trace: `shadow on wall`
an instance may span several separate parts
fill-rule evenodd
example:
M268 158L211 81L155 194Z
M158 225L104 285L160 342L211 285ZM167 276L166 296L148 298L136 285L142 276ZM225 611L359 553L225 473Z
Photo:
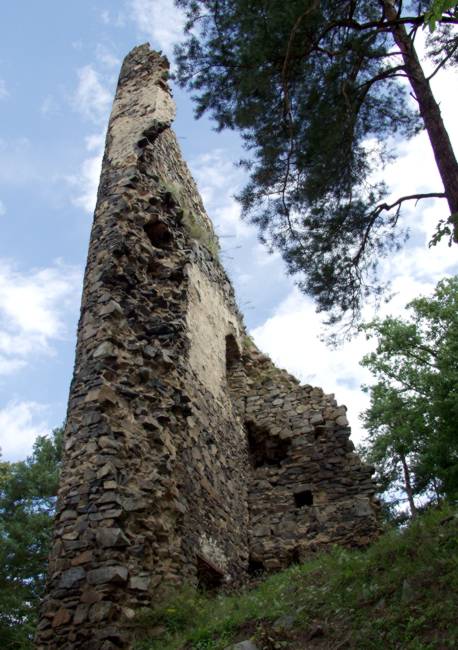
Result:
M279 467L283 461L287 458L288 452L291 446L291 441L287 439L282 439L276 436L271 436L267 428L260 427L251 421L245 421L245 427L247 434L248 447L250 462L253 468L258 468L266 465Z

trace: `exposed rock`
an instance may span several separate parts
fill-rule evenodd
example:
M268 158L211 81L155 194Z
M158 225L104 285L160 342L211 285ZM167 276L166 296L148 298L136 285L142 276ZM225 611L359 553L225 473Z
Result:
M75 626L81 625L87 618L89 610L89 605L87 604L81 604L77 606L75 613L73 622Z
M102 601L91 605L89 613L89 618L92 623L100 622L109 619L110 615L113 610L113 603L104 601Z
M120 528L106 528L100 527L96 532L96 538L99 545L104 548L110 547L121 546L125 546L129 543L123 532Z
M59 584L59 588L64 589L70 589L77 583L82 580L85 576L85 570L80 567L74 567L63 572L60 577Z
M107 566L89 571L87 575L87 582L91 585L99 585L109 583L122 584L127 581L128 573L127 567L119 566Z
M148 591L149 585L150 587L151 580L149 576L132 576L129 581L129 586L131 589L143 591Z
M225 648L225 650L260 650L258 646L254 644L251 640L245 640L232 645Z
M59 627L66 624L70 622L72 618L72 612L62 607L56 613L52 621L52 627L54 628Z
M296 617L292 615L284 615L278 619L273 623L273 627L277 629L289 629L293 627L295 623L296 619Z

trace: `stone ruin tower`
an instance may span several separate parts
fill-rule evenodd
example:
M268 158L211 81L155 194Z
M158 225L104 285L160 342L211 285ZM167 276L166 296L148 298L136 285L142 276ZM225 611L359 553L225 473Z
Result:
M176 112L167 81L168 61L145 45L135 48L123 63L110 120L85 276L74 371L65 434L65 448L49 572L48 589L36 638L38 649L110 649L131 647L129 625L137 608L148 605L165 585L187 582L209 588L229 581L235 584L254 571L279 569L301 559L311 550L331 544L365 545L378 533L371 468L362 464L354 452L344 408L319 388L304 386L261 354L246 335L230 283L218 259L218 242L171 127Z

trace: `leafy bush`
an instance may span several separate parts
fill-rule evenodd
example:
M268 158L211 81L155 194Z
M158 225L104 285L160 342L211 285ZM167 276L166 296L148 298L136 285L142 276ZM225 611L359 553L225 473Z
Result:
M38 606L44 590L49 546L58 480L61 451L62 429L55 429L50 438L42 436L38 437L35 443L32 456L21 462L0 462L0 639L4 649L24 650L32 647L32 639L37 619Z

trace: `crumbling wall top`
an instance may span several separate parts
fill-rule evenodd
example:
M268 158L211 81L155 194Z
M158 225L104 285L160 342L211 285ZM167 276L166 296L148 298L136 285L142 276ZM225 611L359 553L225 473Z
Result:
M108 133L107 152L112 166L116 167L135 162L139 149L166 129L170 127L176 115L175 104L169 87L167 83L169 63L166 57L150 49L148 43L133 49L126 58L122 67L112 111Z

